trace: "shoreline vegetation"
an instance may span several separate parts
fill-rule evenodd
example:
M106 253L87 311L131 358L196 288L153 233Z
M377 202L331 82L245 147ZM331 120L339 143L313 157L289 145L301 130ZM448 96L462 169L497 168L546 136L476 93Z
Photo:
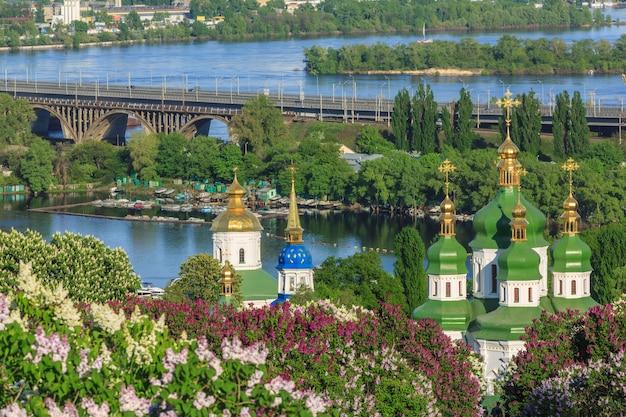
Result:
M348 73L373 74L405 74L450 76L473 75L533 75L538 76L560 74L621 74L626 70L626 55L623 46L625 40L624 36L612 44L605 40L594 41L587 39L568 44L561 38L522 39L512 35L505 34L493 45L479 42L471 38L463 38L458 42L436 40L431 43L414 42L392 46L380 42L372 45L360 44L344 45L336 49L332 47L324 48L317 45L304 49L306 68L309 73L321 75Z
M17 8L1 11L0 16L12 21L0 30L0 48L5 51L49 49L75 49L87 46L125 45L139 42L164 43L195 40L246 41L252 40L347 35L409 33L429 35L443 31L471 31L586 27L619 24L611 18L610 9L592 9L562 2L545 2L541 8L531 4L505 0L497 3L446 0L433 3L392 0L385 2L363 2L356 0L327 0L314 7L308 4L291 10L280 0L261 6L255 2L242 3L217 0L209 2L202 1L190 3L188 12L182 20L172 20L167 12L155 12L150 21L138 14L146 8L132 8L122 20L115 20L115 9L92 9L82 12L83 20L48 27L41 31L38 26L44 23L44 11L40 4L31 17L24 20L23 9ZM156 6L156 0L148 0L145 6ZM220 16L219 22L209 17Z

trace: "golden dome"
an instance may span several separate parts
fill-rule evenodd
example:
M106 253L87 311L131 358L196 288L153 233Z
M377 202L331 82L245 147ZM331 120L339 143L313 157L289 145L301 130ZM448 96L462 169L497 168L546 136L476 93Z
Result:
M578 208L578 203L576 199L570 194L563 204L563 209L566 211L577 212Z
M518 202L515 206L512 211L512 216L516 219L526 218L525 217L527 212L525 206L520 202Z
M233 182L226 192L229 196L229 201L226 210L218 215L212 222L211 230L214 232L241 232L262 231L263 229L257 217L245 207L242 199L246 192L245 190L238 182L236 174L235 174Z
M440 207L442 215L445 214L450 214L454 215L455 211L455 207L454 204L447 194L445 198L440 205Z
M502 159L516 159L519 153L519 148L513 142L508 135L505 140L498 149L499 154Z

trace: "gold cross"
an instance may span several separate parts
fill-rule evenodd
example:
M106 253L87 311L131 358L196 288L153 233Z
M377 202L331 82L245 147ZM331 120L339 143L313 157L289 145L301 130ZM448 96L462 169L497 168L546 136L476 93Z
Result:
M495 103L500 107L506 109L506 116L505 121L508 127L510 125L511 117L511 108L520 106L521 102L517 99L513 100L511 98L512 94L508 88L504 99L500 99Z
M445 177L446 195L448 195L449 187L449 178L448 174L455 171L456 167L450 163L449 159L445 159L438 169L440 172L445 173Z
M575 162L573 158L570 157L562 166L563 171L569 171L569 181L570 195L572 192L572 186L573 182L572 177L572 172L579 169L580 168L579 164Z

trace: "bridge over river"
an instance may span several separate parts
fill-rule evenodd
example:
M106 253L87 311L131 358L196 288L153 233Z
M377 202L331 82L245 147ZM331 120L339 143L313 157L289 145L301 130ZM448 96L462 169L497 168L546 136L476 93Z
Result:
M29 101L35 109L38 118L33 124L33 132L43 137L49 137L51 116L59 120L64 137L79 143L89 140L105 140L115 144L125 136L128 117L136 119L146 132L163 133L179 132L190 139L199 134L208 135L211 121L218 120L227 124L234 115L241 113L241 109L247 100L260 94L266 94L287 118L312 118L320 120L349 123L366 122L390 124L393 107L393 100L380 97L375 99L344 95L321 96L289 95L279 91L274 94L261 90L255 93L243 93L238 90L221 91L198 87L188 89L178 88L108 84L64 83L11 80L6 79L0 83L0 92ZM623 106L598 106L590 102L587 106L587 120L592 131L606 136L618 131L620 139L625 112ZM496 125L502 114L501 109L492 103L474 103L473 117L479 129ZM551 131L553 104L541 106L544 131ZM440 107L447 106L451 109L454 103L440 103Z

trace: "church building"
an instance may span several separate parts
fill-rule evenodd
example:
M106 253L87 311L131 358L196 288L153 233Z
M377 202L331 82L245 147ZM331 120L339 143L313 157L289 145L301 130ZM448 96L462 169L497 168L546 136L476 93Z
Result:
M429 317L439 322L445 333L455 339L462 339L480 353L483 359L483 368L488 394L492 394L497 373L525 346L521 338L528 326L544 312L553 313L569 309L583 311L597 304L591 297L590 288L591 267L590 263L591 251L578 235L580 219L572 190L572 172L579 167L570 159L562 167L570 174L569 195L564 203L563 224L563 236L550 249L544 237L546 218L541 211L528 202L521 192L521 179L526 172L517 158L519 150L510 137L511 108L521 103L512 99L508 90L505 98L497 102L506 112L507 136L497 151L500 155L497 165L500 181L499 189L494 199L475 214L473 224L476 235L469 245L472 251L470 262L473 279L472 298L467 298L465 291L467 276L465 261L467 254L454 237L455 206L448 198L448 174L455 169L447 160L439 169L446 174L446 197L441 205L441 227L440 238L428 251L429 300L413 312L414 319ZM548 267L548 249L552 252L552 266Z

